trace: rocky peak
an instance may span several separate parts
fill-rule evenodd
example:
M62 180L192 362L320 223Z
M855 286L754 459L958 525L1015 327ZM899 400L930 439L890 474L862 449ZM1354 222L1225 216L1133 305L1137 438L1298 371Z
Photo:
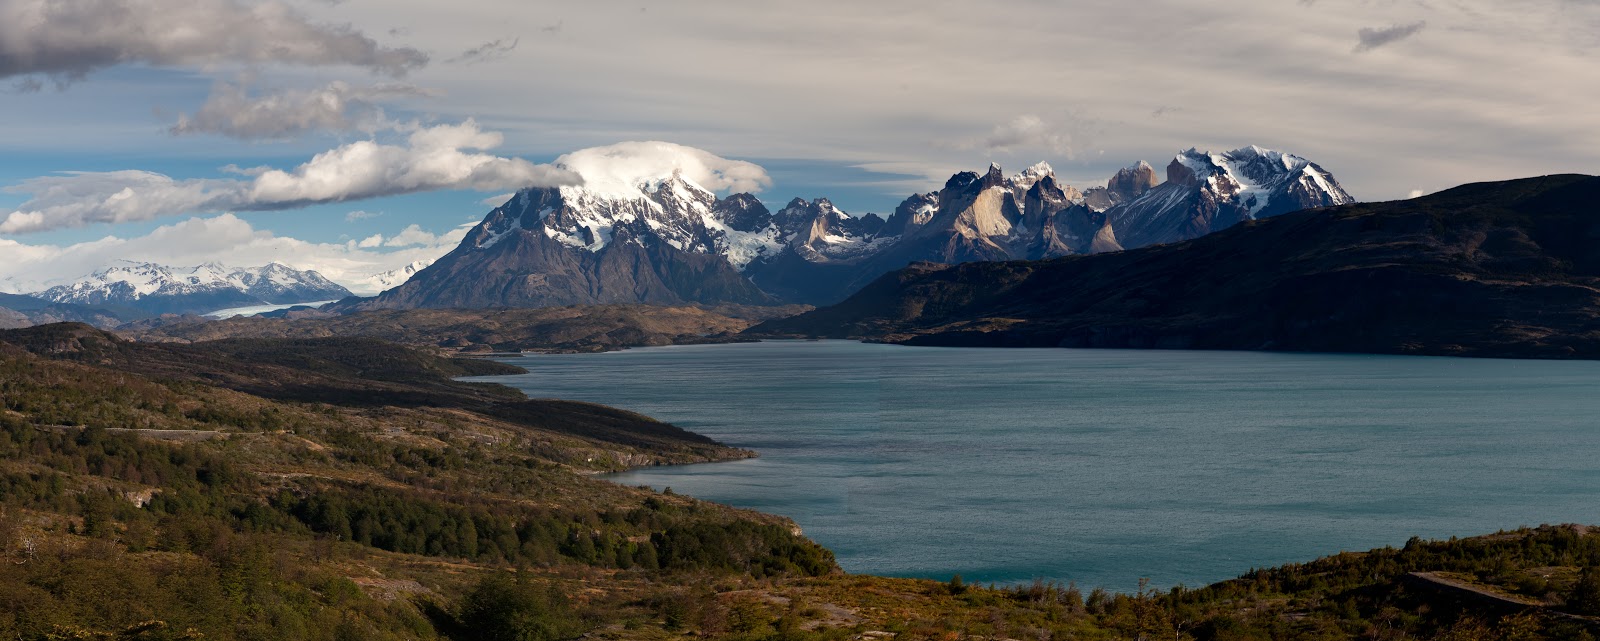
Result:
M1131 200L1142 195L1159 184L1153 167L1143 160L1120 170L1108 181L1107 190L1122 200Z
M716 202L712 208L712 216L734 230L746 232L755 232L765 228L772 223L773 215L761 201L749 193L738 193Z
M983 180L983 188L986 189L1005 185L1006 182L1001 165L992 162Z
M1024 214L1031 219L1061 210L1071 205L1071 200L1066 192L1058 183L1053 175L1046 175L1033 184L1027 191L1022 200Z
M904 200L888 218L879 234L886 236L899 236L928 223L939 209L939 197L938 192L923 194L915 194Z
M966 171L956 173L949 178L940 193L956 192L965 190L978 183L981 177L975 172Z
M1175 184L1192 186L1198 184L1201 179L1190 165L1182 161L1181 157L1175 158L1167 167L1167 182Z

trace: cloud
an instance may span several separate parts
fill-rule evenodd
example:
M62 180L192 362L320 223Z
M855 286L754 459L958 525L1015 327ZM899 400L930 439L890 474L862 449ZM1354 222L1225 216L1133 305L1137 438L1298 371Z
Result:
M979 149L991 152L1003 152L1021 150L1035 150L1064 155L1070 158L1074 155L1074 139L1071 133L1035 115L1025 114L995 127L985 136L967 141L961 147L967 149Z
M393 236L384 241L384 246L391 247L429 246L439 244L441 237L433 233L423 230L418 224L412 224Z
M507 147L530 159L615 141L667 139L743 159L784 159L783 167L768 163L783 195L831 195L846 208L886 210L910 192L937 188L950 173L911 185L859 186L867 177L847 168L885 162L971 170L994 158L1012 166L1050 159L1064 181L1095 185L1132 160L1165 157L1192 146L1229 149L1251 143L1292 151L1318 161L1361 199L1400 199L1418 184L1437 185L1574 171L1593 173L1600 135L1600 83L1571 81L1592 77L1600 56L1600 3L1539 0L1372 1L1358 0L1200 2L1152 0L1130 21L1126 2L1030 2L1021 10L974 11L965 3L813 1L801 11L786 3L674 2L671 11L619 11L610 3L522 3L508 2L348 2L334 9L306 0L277 0L294 4L317 24L352 23L382 43L411 45L442 60L499 37L522 36L511 59L538 61L495 74L511 60L471 66L431 64L408 75L410 82L447 91L450 98L427 103L443 123L472 117L507 136ZM0 139L12 157L193 156L193 140L148 140L149 110L126 105L160 105L210 84L209 78L118 70L68 95L48 92L7 101ZM1069 133L1079 160L1069 162L1046 149L1022 149L985 159L970 142L1022 114L1033 114ZM1353 55L1360 29L1423 22L1427 27L1412 39ZM343 68L293 86L311 88L334 78L364 84ZM218 161L254 165L265 161L242 155ZM564 21L559 35L538 31L556 20ZM1180 108L1149 118L1161 106ZM1389 59L1404 49L1405 64Z
M504 39L498 39L467 50L445 62L467 65L490 61L505 57L516 48L520 41L520 37L508 40Z
M214 87L206 102L193 115L183 114L169 130L174 135L206 133L248 140L282 140L304 133L321 130L362 130L370 133L394 126L375 103L398 98L437 96L439 92L407 84L382 84L370 86L354 86L336 80L323 87L307 90L281 90L259 96L251 96L243 84L221 83Z
M370 212L362 210L356 210L346 213L345 218L346 222L355 222L378 217L383 215L382 212Z
M29 194L31 198L0 221L0 233L23 233L100 223L138 221L173 215L228 211L268 211L426 191L461 189L487 191L578 184L582 179L571 171L548 165L536 165L525 160L471 152L491 149L502 144L501 134L481 131L470 119L460 125L440 125L411 132L405 145L386 145L371 141L354 142L319 154L291 170L269 169L251 173L251 179L178 179L147 171L79 172L28 179L3 191Z
M1408 24L1400 24L1385 28L1363 28L1358 31L1358 43L1353 50L1358 53L1369 51L1411 37L1422 31L1426 25L1425 20Z
M207 66L219 63L322 65L350 65L397 77L426 64L428 57L417 49L384 47L352 27L314 24L289 5L276 1L245 4L234 0L9 0L0 4L0 78L36 74L48 76L63 84L99 69L123 64L144 64L154 66Z
M483 199L479 202L484 205L492 207L497 207L505 203L517 194L513 193L500 194Z
M376 293L377 285L368 277L403 267L415 261L432 261L456 247L472 225L459 226L434 234L414 225L396 234L420 241L427 235L427 242L415 242L403 248L382 248L382 234L374 244L369 239L339 243L314 243L254 228L250 223L229 213L206 218L193 218L157 228L146 235L128 238L113 236L70 245L32 245L0 237L0 253L8 258L0 263L0 290L21 293L35 292L68 282L123 260L185 266L215 261L228 266L243 267L279 262L301 269L312 269L360 294Z
M701 149L660 141L626 142L580 150L560 156L553 163L582 176L585 187L603 193L630 196L638 193L640 186L667 178L678 172L685 178L713 192L758 192L771 186L772 180L761 166L746 161L730 160Z

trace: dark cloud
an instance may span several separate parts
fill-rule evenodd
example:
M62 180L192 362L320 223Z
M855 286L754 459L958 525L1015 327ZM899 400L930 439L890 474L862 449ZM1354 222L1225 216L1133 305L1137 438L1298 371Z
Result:
M395 77L426 64L428 57L417 49L384 47L350 26L316 25L285 3L273 1L245 5L232 0L8 0L0 3L0 79L37 74L51 77L61 84L79 79L96 70L127 63L160 66L201 66L225 62L255 64L276 63L303 65L352 65Z
M1421 21L1413 23L1393 26L1385 28L1363 28L1358 31L1359 41L1354 50L1357 53L1369 51L1414 36L1425 28L1426 22Z
M520 37L508 40L504 39L498 39L467 50L457 56L445 62L469 65L503 58L516 48L520 41Z

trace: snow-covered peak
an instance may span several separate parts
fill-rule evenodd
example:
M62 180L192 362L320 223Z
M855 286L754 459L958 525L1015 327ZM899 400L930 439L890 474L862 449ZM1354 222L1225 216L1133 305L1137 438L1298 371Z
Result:
M1356 201L1327 172L1305 158L1292 154L1252 145L1222 153L1202 152L1192 148L1176 155L1168 170L1168 181L1175 184L1197 187L1244 209L1247 219L1309 207L1348 204ZM1178 194L1169 190L1168 197Z
M1025 191L1044 177L1054 175L1053 168L1046 162L1041 161L1018 173L1008 178L1008 183Z
M1305 157L1252 145L1222 153L1202 152L1193 148L1178 154L1174 159L1194 173L1197 180L1204 180L1212 175L1223 174L1236 178L1243 177L1256 181L1269 180L1274 177L1299 172L1311 164Z

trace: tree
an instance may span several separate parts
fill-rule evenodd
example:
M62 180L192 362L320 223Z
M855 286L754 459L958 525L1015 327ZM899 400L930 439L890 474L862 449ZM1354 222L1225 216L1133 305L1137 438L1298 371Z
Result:
M1583 568L1570 596L1567 603L1568 609L1577 614L1592 615L1600 615L1600 569L1593 565Z
M487 641L551 641L573 635L576 626L561 594L552 586L535 584L521 574L497 573L484 576L461 600L458 617L460 625L472 638Z

